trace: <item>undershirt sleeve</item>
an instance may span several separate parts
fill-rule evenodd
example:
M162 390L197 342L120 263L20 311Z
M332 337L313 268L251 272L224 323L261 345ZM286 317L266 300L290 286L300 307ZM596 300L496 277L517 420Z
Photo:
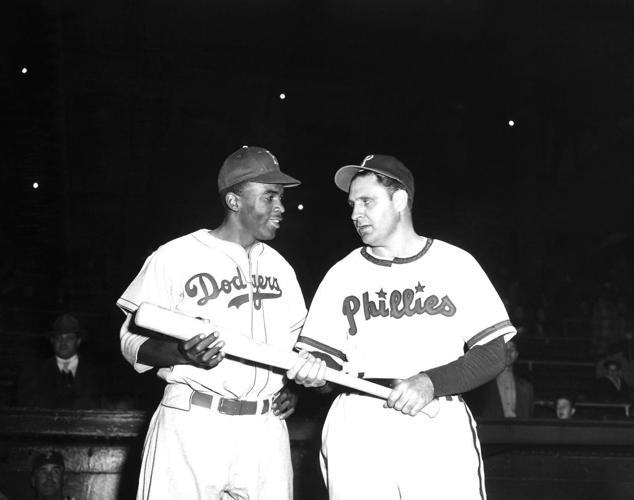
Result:
M501 336L485 344L474 346L458 359L447 364L424 371L430 378L434 387L434 393L435 397L460 394L473 389L493 379L505 368L505 355L504 340Z

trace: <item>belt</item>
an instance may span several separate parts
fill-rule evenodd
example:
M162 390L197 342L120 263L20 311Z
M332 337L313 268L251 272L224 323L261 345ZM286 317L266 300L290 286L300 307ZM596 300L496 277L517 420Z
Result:
M404 380L402 379L378 378L364 378L364 380L392 389ZM464 401L461 395L448 395L439 397L438 399L444 399L448 401L452 401L456 399L460 401ZM344 392L354 394L368 395L368 394L351 389L345 389Z
M209 409L216 410L220 413L228 415L250 415L263 414L268 412L271 406L270 399L266 399L257 401L253 401L224 398L216 395L212 395L196 391L193 391L190 399L191 404Z

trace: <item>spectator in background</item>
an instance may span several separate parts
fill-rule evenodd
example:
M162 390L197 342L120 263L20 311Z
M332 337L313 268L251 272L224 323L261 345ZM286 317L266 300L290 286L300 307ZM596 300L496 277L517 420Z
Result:
M592 313L593 335L593 339L597 354L601 356L605 355L612 345L620 343L626 338L627 326L627 319L625 315L624 300L618 296L611 282L605 282L599 289L598 296L594 304Z
M606 371L604 375L597 379L594 394L595 398L599 401L604 402L629 402L631 398L631 394L630 387L621 375L621 364L618 360L612 359L607 359L604 363L604 367Z
M555 411L557 419L569 419L573 417L576 411L575 406L575 402L573 398L567 395L559 395L555 400Z
M598 379L605 376L607 374L606 361L610 360L614 360L619 362L621 366L621 377L630 387L634 387L634 361L632 358L632 343L631 334L626 334L626 339L622 342L613 345L606 356L599 359L596 365L596 378Z
M505 344L505 368L495 379L466 395L470 407L476 417L489 418L529 418L533 416L534 396L533 384L515 374L514 366L519 354L516 341L512 339Z
M34 459L32 464L31 483L35 493L35 498L39 500L72 500L71 497L64 495L64 480L65 466L63 456L57 451L52 450L45 453L38 454Z
M82 342L83 332L77 319L69 314L63 314L55 320L50 337L54 355L35 366L29 366L22 371L18 384L18 393L17 402L18 406L46 408L91 409L100 407L101 392L98 374L90 362L80 355L79 349Z

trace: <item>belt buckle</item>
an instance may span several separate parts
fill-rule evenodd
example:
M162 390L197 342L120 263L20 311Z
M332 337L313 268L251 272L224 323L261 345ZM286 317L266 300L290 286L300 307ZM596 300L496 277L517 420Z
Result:
M220 398L220 401L218 407L218 411L223 414L232 415L237 415L241 414L242 406L242 401L233 399L224 398Z

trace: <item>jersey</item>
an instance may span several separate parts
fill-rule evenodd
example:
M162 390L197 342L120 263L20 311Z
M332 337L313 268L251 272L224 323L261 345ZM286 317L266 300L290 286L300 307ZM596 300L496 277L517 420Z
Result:
M515 332L503 305L491 283L473 257L461 249L441 241L428 239L423 249L411 258L379 259L367 248L356 249L338 263L327 274L316 292L297 346L327 354L346 372L366 378L405 379L429 369L447 364L463 355L464 348L486 343L500 336L511 338ZM381 399L344 391L335 399L328 413L322 433L321 464L330 500L350 500L358 498L380 498L386 500L417 498L484 500L486 496L481 453L474 419L460 396L439 397L439 411L434 419L422 414L412 417L384 407ZM368 435L373 445L368 448Z
M481 267L468 252L439 240L427 239L426 245L416 256L386 260L375 257L367 247L356 249L330 269L318 288L297 347L325 352L340 365L344 371L368 378L407 378L422 371L451 362L463 355L465 343L469 349L503 335L507 341L515 334L502 301Z
M193 316L209 319L214 325L224 326L256 340L287 350L292 350L306 315L305 303L295 273L290 265L275 249L258 241L246 253L242 246L214 237L208 230L202 229L166 243L147 258L140 272L117 301L117 305L127 312L133 312L145 301ZM283 385L283 374L243 361L226 358L217 366L208 371L188 364L159 369L158 375L170 384L184 384L198 391L215 393L226 397L244 399L268 398L275 394ZM137 362L138 349L146 339L123 328L121 334L122 353L139 373L152 368Z

